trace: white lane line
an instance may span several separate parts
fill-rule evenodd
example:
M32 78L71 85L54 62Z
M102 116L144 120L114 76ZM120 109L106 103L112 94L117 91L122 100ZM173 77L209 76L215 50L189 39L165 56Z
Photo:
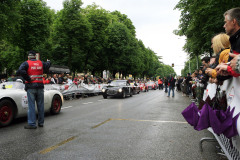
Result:
M69 106L61 108L62 110L65 109L72 108L74 106ZM85 105L93 103L95 102L88 102L86 103L81 103ZM101 101L103 100L99 100L97 101Z
M87 103L83 103L81 104L85 104L83 105L94 103L92 102L88 102Z
M73 106L70 106L61 108L63 110L64 109L71 108Z

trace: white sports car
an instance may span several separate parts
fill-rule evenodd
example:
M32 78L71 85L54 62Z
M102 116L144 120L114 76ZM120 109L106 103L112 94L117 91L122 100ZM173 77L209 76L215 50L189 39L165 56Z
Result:
M21 80L17 80L17 81L1 83L0 86L0 126L5 126L9 125L12 121L13 119L21 117L27 116L28 108L27 93L24 89L25 85ZM63 101L63 97L61 93L59 91L55 90L44 90L44 106L45 112L50 112L53 114L57 114L60 112L62 105ZM37 108L36 111L37 113Z

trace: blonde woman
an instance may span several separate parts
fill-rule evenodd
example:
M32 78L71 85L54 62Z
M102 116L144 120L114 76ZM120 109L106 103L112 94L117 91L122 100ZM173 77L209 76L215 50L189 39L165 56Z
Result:
M230 50L230 44L229 37L228 35L224 33L219 33L221 34L218 34L212 38L212 45L211 47L213 48L214 54L216 57L216 62L215 60L216 65L223 63L227 63L228 61ZM207 68L205 72L207 74L214 79L217 77L217 73L216 69L208 68Z

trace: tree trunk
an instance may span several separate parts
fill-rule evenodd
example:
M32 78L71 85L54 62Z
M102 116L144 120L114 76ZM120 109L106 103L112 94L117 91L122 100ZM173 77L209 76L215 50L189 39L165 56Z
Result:
M89 58L89 56L88 56L90 51L88 50L85 61L83 69L85 74L87 74L87 66Z

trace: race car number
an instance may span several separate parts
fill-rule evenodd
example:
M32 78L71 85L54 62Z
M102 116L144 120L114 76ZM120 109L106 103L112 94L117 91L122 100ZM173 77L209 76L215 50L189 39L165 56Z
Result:
M23 95L22 98L22 106L23 108L27 108L28 106L28 104L27 95Z
M5 88L9 89L13 87L13 85L6 85Z

